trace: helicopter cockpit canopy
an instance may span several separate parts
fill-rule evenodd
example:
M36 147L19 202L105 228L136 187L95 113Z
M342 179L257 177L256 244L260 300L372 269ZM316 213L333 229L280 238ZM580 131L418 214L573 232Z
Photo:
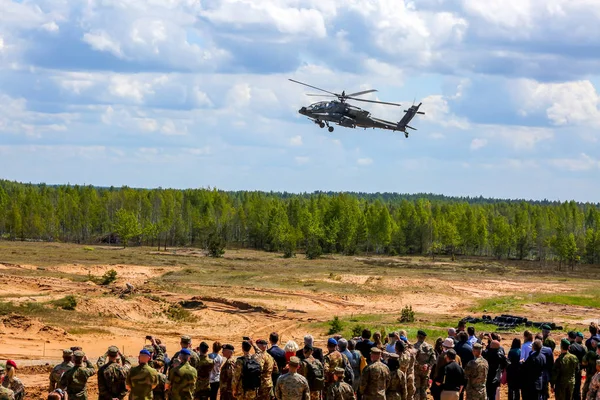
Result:
M334 104L333 102L325 101L321 101L323 102L319 102L311 104L307 109L307 111L312 112L318 112L327 110L333 108Z

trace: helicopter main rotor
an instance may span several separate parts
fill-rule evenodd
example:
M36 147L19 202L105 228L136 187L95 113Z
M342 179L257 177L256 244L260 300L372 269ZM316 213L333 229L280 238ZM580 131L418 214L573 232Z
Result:
M377 90L373 89L352 93L347 95L344 90L341 94L328 91L324 89L320 88L298 81L291 79L288 80L323 92L328 93L328 95L316 94L306 94L309 96L332 97L336 97L341 103L345 103L346 100L349 99L356 101L366 102L380 104L396 106L401 106L401 104L371 100L357 98L354 96L358 96L374 92L377 92Z

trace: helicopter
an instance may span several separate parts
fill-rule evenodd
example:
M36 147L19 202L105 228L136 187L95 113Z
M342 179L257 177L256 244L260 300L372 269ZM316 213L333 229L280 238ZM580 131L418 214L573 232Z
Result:
M301 107L298 112L307 117L322 128L327 126L329 132L334 132L334 127L330 123L349 128L374 128L404 132L407 139L410 133L406 129L417 130L407 124L418 114L426 114L418 109L423 104L413 105L406 110L404 110L405 114L399 122L393 122L373 117L370 112L353 105L347 103L346 100L350 100L395 106L402 106L396 103L378 101L356 98L359 96L378 91L373 89L347 94L343 91L341 94L328 91L293 79L288 80L326 93L328 94L306 94L309 96L316 96L337 98L337 100L325 101L316 102L306 107Z

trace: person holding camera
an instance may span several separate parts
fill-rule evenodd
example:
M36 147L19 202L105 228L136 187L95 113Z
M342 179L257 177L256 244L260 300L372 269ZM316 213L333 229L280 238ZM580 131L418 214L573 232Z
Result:
M99 400L112 400L117 399L121 400L127 395L126 382L126 378L131 368L131 364L116 346L110 346L105 354L98 359L97 364L99 368L98 373L98 380Z
M87 382L90 377L96 374L96 371L92 363L86 358L85 353L81 350L76 350L73 354L73 360L74 366L63 374L60 380L59 388L65 390L70 399L80 399L87 400Z

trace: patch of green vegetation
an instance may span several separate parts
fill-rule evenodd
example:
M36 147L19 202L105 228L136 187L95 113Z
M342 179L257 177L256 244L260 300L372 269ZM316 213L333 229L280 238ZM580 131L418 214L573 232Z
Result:
M479 300L476 306L472 307L469 311L476 312L501 313L513 313L521 309L521 305L524 303L524 299L513 296L502 296L500 297L495 297L483 299Z
M193 322L197 319L191 312L185 309L179 305L170 305L165 313L168 318L174 321L183 322Z
M343 325L338 316L334 316L334 317L329 323L330 327L328 333L330 335L335 334L342 331L343 329Z
M598 301L600 297L600 290L589 290L574 294L537 294L532 297L535 302L556 304L574 306L600 308Z
M110 335L113 333L108 330L103 328L91 327L71 327L73 328L68 328L67 331L69 334L78 335L94 334L95 335Z
M89 252L94 251L94 248L92 247L87 246L82 248L84 249L82 250Z
M71 310L69 311L75 310L75 309L77 305L77 300L75 296L73 295L69 295L65 297L57 300L52 301L51 303L58 307L59 307L64 310Z

